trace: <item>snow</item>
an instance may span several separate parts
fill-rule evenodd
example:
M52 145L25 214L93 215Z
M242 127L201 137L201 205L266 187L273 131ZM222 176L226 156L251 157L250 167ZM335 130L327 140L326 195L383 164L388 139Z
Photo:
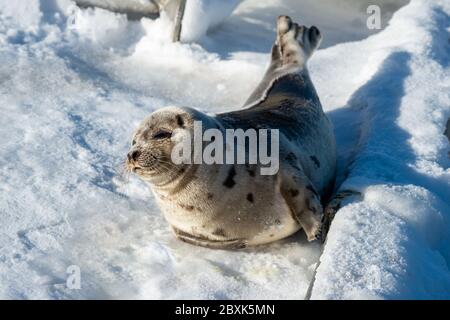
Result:
M446 1L410 1L386 1L386 6L400 8L394 13L387 11L383 30L377 33L364 28L365 10L348 0L342 6L330 9L330 1L250 0L243 2L228 19L234 3L218 16L185 28L198 42L170 43L171 23L165 15L157 20L127 21L124 16L99 9L79 10L68 0L12 1L0 0L0 217L0 298L27 299L111 298L162 299L303 299L311 282L313 299L361 299L450 298L450 177L449 142L443 134L450 111L450 4ZM334 124L338 143L341 190L349 189L361 192L363 197L348 198L334 220L325 246L307 242L302 233L271 245L234 252L195 247L176 240L154 202L150 191L138 178L123 174L123 163L133 129L150 112L166 105L194 106L209 113L239 108L265 71L274 34L274 18L283 12L320 28L325 37L323 49L316 52L308 66L325 110ZM81 290L66 287L67 267L78 265L81 271ZM222 24L207 32L214 19L224 20ZM337 14L333 22L329 18L330 11Z
M341 44L342 50L352 53L349 59L370 52L366 61L381 60L375 73L371 70L369 79L352 94L343 107L332 111L331 116L340 119L351 114L360 120L353 123L357 147L351 159L347 177L341 188L363 191L363 201L353 202L342 208L333 223L317 274L312 298L340 299L345 298L450 298L449 248L450 180L449 159L447 155L448 143L442 133L450 113L449 40L449 3L432 5L413 0L409 5L397 12L386 30L359 43ZM331 54L329 50L321 53L325 56Z
M225 19L229 17L230 15L240 2L240 0L227 0L223 1L217 0L191 0L186 2L186 6L182 26L181 40L188 42L197 41L206 35L207 31L213 29L222 23Z

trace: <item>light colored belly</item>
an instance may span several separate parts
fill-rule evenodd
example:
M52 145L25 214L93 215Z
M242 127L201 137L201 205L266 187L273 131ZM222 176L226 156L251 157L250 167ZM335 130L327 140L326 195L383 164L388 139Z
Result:
M165 201L161 203L161 208L168 222L176 228L194 236L198 236L216 241L221 240L239 239L245 240L248 245L255 245L269 243L289 236L301 229L297 222L293 219L288 207L281 196L279 194L268 203L262 201L249 206L248 203L234 199L218 203L214 206L196 206L193 204L185 204L182 206L195 206L187 209L176 205L174 203ZM264 199L263 194L260 198Z

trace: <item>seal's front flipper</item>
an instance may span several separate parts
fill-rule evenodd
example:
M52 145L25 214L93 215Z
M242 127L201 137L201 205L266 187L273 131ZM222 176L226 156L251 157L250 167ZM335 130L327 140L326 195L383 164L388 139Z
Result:
M242 249L247 247L246 241L241 239L219 240L215 240L195 235L192 235L187 233L172 226L172 228L177 238L184 242L194 245L200 246L212 249L218 249L229 250Z
M288 173L282 174L280 189L282 195L291 210L292 217L296 220L306 233L308 241L312 241L321 238L323 210L319 196L307 177L303 176L300 172L293 173L295 174Z

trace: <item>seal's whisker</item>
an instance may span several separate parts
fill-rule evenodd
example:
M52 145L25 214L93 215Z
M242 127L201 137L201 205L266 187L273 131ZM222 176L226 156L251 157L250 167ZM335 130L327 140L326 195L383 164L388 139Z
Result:
M166 173L170 171L172 168L165 163L160 163L160 166L157 166L156 169L158 172L158 174ZM163 169L165 170L160 170Z
M128 184L129 182L129 176L131 172L131 170L129 166L126 161L121 161L121 162L113 166L113 170L115 174L115 175L118 179L118 180L124 184Z

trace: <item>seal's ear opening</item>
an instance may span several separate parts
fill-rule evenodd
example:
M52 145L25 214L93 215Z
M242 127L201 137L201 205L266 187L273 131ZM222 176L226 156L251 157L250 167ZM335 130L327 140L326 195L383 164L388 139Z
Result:
M176 122L179 128L184 128L185 126L185 120L183 116L184 115L178 114L176 116Z

